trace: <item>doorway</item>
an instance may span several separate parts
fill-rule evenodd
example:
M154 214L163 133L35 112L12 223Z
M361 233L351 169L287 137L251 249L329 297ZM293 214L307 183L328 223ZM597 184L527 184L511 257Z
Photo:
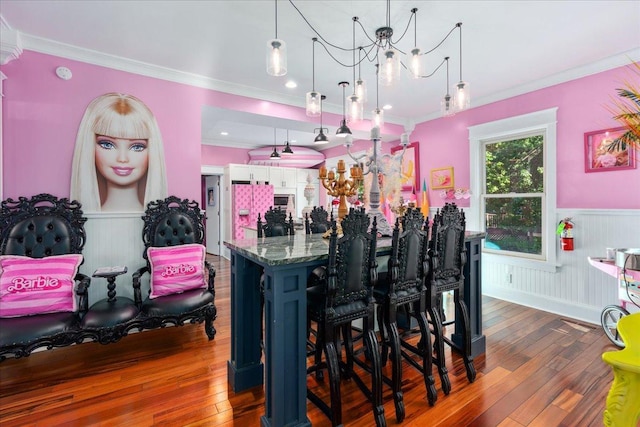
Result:
M220 187L221 175L204 175L202 180L203 186L202 190L204 197L203 204L206 216L206 253L220 256L221 252L222 237L221 234L221 197Z

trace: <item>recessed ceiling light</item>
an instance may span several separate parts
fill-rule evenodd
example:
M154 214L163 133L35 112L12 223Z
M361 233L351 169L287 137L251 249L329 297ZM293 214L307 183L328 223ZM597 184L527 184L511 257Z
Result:
M392 105L388 104L387 104L382 107L384 111L385 110L389 110L393 108Z
M227 136L228 134L228 132L224 131L223 131L219 133L223 136Z
M294 81L290 80L286 82L285 86L288 88L292 89L297 87L297 83Z
M295 143L298 141L294 139L293 139L289 141L291 142L289 143Z

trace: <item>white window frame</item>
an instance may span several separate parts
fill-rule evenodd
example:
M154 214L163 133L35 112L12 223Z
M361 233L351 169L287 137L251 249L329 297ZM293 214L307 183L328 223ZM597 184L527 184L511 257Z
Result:
M470 179L471 193L469 213L467 217L467 229L485 231L484 211L481 201L481 195L484 190L484 167L483 143L489 141L516 139L523 134L543 133L544 137L544 188L546 203L543 204L542 226L543 242L543 254L547 254L545 260L537 260L516 256L512 254L482 254L490 259L496 258L498 262L546 271L556 272L557 263L555 227L556 209L556 151L557 139L556 135L557 115L557 107L469 127L470 157Z

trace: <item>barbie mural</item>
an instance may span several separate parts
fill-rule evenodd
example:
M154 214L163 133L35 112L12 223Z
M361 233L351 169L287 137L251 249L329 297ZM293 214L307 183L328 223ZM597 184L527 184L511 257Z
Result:
M95 98L87 107L78 129L72 166L71 189L70 193L71 199L81 201L84 211L115 211L120 212L143 211L148 201L167 198L167 188L164 155L161 134L153 113L142 101L131 95L116 93L108 93Z

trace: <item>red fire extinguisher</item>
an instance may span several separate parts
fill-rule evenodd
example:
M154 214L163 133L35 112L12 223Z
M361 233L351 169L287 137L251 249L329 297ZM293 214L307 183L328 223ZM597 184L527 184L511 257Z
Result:
M573 229L574 225L570 218L565 218L558 224L557 232L560 236L561 242L561 249L565 251L574 251Z

